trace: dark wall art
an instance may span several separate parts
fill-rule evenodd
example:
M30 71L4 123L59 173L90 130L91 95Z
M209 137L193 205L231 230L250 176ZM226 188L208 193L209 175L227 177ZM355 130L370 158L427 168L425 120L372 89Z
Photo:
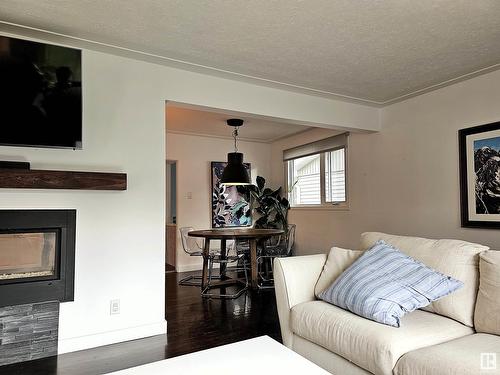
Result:
M252 226L252 221L251 212L249 203L243 195L239 193L236 186L225 186L220 184L220 180L224 169L227 163L225 162L211 162L211 180L212 202L212 228L233 227L237 227ZM251 168L249 163L244 164L250 176Z
M500 229L500 122L498 122L470 128L459 130L460 173L461 185L461 214L463 227L490 228Z

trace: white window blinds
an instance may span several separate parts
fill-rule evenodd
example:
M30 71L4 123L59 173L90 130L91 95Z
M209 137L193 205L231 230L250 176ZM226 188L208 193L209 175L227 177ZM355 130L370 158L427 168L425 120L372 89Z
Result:
M332 151L348 147L347 146L347 141L348 133L344 133L339 135L334 136L321 140L313 142L299 146L289 149L283 151L283 160L286 161L295 159L328 151Z

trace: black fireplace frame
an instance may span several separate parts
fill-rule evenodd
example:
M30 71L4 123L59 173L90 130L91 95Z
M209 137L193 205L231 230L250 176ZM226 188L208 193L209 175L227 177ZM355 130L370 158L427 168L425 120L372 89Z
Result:
M74 300L75 249L76 223L76 210L72 209L66 210L0 210L0 233L13 233L23 229L31 231L38 230L44 231L57 229L59 235L56 252L56 272L54 278L48 279L39 278L25 279L20 282L4 283L0 284L0 307L50 301L56 301L65 302Z

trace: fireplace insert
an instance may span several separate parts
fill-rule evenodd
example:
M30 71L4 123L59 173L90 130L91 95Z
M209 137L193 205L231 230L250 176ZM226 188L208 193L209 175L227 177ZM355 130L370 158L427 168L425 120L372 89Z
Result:
M72 301L74 296L75 231L76 219L76 210L0 210L0 306L8 306L47 301Z

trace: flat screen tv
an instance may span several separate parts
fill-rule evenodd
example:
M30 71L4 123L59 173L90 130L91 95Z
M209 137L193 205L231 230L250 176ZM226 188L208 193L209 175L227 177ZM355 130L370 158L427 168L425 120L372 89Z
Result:
M70 148L78 149L82 147L82 116L81 51L76 49L0 36L0 145L43 147Z

